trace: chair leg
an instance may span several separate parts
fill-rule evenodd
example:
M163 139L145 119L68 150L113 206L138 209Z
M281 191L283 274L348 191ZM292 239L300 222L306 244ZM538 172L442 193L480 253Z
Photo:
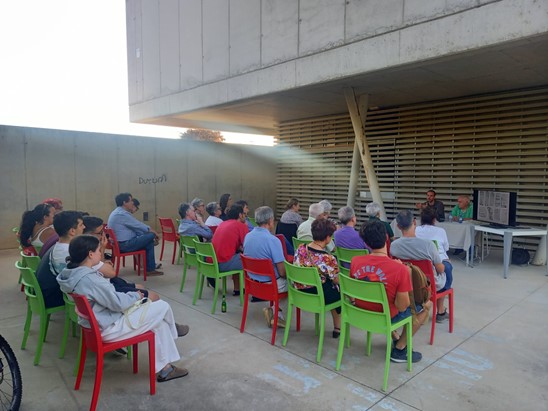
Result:
M24 334L21 346L21 348L23 351L26 347L26 345L30 328L30 326L32 318L32 313L30 305L28 305L27 309L27 313L24 328Z
M83 336L81 332L80 334L79 341L79 346L77 355L74 368L73 371L73 375L77 375L79 368L80 361L82 354Z
M199 294L201 298L201 291L203 284L203 283L205 276L202 276L199 272L197 273L195 289L193 300L193 305L196 305L196 302L198 298L198 296Z
M172 258L172 265L174 265L175 261L175 256L177 252L177 243L178 242L174 241L174 248Z
M436 322L437 304L437 300L433 302L432 309L432 320L431 329L430 342L429 340L430 345L433 345L435 332Z
M324 339L325 329L325 313L321 313L320 316L319 320L320 324L320 332L318 346L316 361L319 363L321 360Z
M340 370L345 343L347 332L347 324L344 322L342 322L341 327L341 334L339 337L339 342L335 369L338 371Z
M41 315L40 318L40 327L38 343L34 359L34 365L39 365L43 344L45 340L47 330L47 326L49 318L49 316L47 315Z
M133 373L136 374L138 373L138 344L136 343L137 344L133 344L133 354L132 352L133 360Z
M283 346L285 347L287 343L292 316L293 306L292 302L288 302L287 312L286 321L286 325L283 338L282 345Z
M216 306L217 301L219 284L220 279L221 278L217 277L215 282L215 286L213 298L213 303L212 307L211 314L215 314ZM223 277L223 291L226 295L226 277Z
M147 268L147 263L146 254L144 250L142 253L143 260L142 258L142 262L143 262L142 268L144 281L146 281L147 277L146 266Z
M156 387L155 364L155 337L153 336L148 340L149 360L149 367L150 389L150 395L155 395L156 391Z
M392 341L390 333L386 335L386 342L385 363L385 368L384 373L382 390L386 392L387 390L388 379L389 373L390 363L391 349ZM408 352L408 356L410 357L410 355Z
M241 271L239 275L240 288L240 306L244 305L243 304L243 295L244 279L243 271Z
M78 371L77 375L74 389L79 390L85 364L87 353L87 349L84 337L83 338L82 331L81 332L81 355L80 355Z
M162 237L162 243L161 247L160 262L163 258L163 257L165 242L163 235Z
M296 308L296 315L297 319L296 324L296 330L299 331L300 331L301 321L301 312L300 308Z
M244 306L242 313L242 316L240 328L240 333L243 333L245 329L246 319L247 319L247 315L249 300L249 296L247 293L247 288L245 297Z
M68 338L69 331L71 324L71 323L68 310L68 308L65 313L65 321L63 334L59 353L59 357L60 359L64 358L65 351Z
M449 333L453 333L454 319L454 295L455 294L451 293L449 295Z
M279 300L275 300L274 303L273 316L274 322L272 326L271 346L272 345L274 345L276 336L278 322L279 316L278 318L279 304ZM287 328L287 323L286 326Z
M182 293L184 288L185 280L186 282L187 267L186 260L184 260L183 263L183 274L180 288L180 292Z
M96 361L95 380L93 392L92 397L92 401L90 407L90 411L95 411L96 409L99 395L101 386L103 368L104 354L101 350L96 353Z

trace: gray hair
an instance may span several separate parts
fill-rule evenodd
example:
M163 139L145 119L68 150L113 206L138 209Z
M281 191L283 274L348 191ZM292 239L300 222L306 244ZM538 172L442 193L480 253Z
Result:
M349 206L344 206L338 210L338 217L342 224L346 225L355 216L355 212L353 208Z
M255 211L255 221L259 227L268 224L270 220L274 218L274 214L272 209L270 207L266 206L260 206L262 207L258 207Z
M207 204L206 209L207 213L211 215L214 215L217 208L217 203L215 202L211 202Z
M309 216L313 218L316 218L325 212L323 205L319 203L314 203L309 206Z
M319 204L321 204L324 209L324 212L330 212L332 208L332 206L330 202L327 200L325 199L319 202Z
M194 198L191 202L190 204L196 209L200 204L204 204L204 201L202 199L198 198Z
M366 214L371 217L375 217L376 216L381 212L381 208L379 204L375 202L370 202L366 207Z
M396 221L401 230L404 231L408 230L412 225L414 217L413 214L411 210L403 210L398 213L396 217Z

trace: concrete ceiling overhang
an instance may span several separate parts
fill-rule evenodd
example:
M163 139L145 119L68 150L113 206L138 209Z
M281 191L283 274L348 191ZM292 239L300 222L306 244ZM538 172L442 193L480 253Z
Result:
M369 107L385 107L504 91L548 85L548 34L543 35L506 43L491 47L450 56L363 74L355 76L238 101L223 105L157 118L150 121L159 124L181 127L202 128L260 134L275 134L279 123L347 112L343 89L347 87L355 88L356 94L369 94Z

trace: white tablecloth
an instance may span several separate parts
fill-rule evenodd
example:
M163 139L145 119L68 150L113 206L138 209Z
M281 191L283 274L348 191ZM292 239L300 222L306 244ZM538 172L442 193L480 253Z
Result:
M468 250L472 242L472 237L474 234L474 224L467 222L460 223L456 222L436 222L435 226L444 228L447 234L450 247L458 249ZM401 232L397 226L395 218L390 224L394 232L395 237L401 237ZM418 220L416 224L419 224Z

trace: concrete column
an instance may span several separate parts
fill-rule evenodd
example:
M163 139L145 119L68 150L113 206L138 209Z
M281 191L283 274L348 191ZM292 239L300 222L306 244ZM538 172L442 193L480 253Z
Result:
M360 96L359 107L356 101L356 97L353 88L345 88L344 92L352 123L355 136L355 142L358 147L368 183L372 196L373 201L377 202L381 207L381 219L386 220L386 215L378 182L375 171L373 166L369 148L366 138L365 130L364 126L367 112L368 95L364 95Z

